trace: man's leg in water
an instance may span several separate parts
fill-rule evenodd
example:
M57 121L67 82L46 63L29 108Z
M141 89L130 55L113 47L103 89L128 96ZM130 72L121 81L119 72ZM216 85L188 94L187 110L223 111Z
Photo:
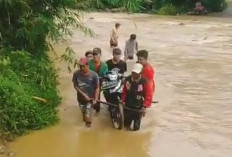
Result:
M127 130L128 128L130 131L130 127L132 122L132 118L133 118L131 114L131 111L129 111L125 109L124 112L124 124Z
M92 104L88 102L84 104L81 104L79 103L80 108L82 112L83 117L83 121L85 122L87 127L90 127L91 125L91 121L92 107L91 108Z
M136 131L140 129L141 120L142 116L140 112L134 112L133 117L134 122L133 131Z

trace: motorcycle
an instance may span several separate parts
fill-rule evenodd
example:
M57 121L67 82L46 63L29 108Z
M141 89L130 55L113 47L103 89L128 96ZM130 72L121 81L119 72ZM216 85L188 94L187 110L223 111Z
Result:
M118 69L114 69L112 70L107 72L105 76L101 78L100 77L101 86L101 90L102 90L104 95L107 102L107 103L111 104L108 109L110 113L111 121L114 128L118 129L122 129L124 125L124 118L123 107L121 103L120 103L122 91L123 89L123 82L124 78L122 74L120 74Z

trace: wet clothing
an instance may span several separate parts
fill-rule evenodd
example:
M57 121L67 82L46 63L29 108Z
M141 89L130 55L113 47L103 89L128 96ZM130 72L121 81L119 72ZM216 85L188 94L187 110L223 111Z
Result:
M140 128L141 121L142 115L140 112L136 112L128 110L125 109L124 112L124 123L125 127L129 129L131 127L132 121L134 121L133 126L133 131L139 130Z
M97 74L91 70L89 75L83 75L80 70L76 70L78 71L74 72L72 82L73 80L73 84L78 87L86 94L91 98L95 98L95 92L97 87L99 83L99 79ZM82 95L81 94L77 92L77 94L78 102L82 104L85 104L86 102Z
M114 29L112 29L110 36L110 46L117 47L118 45L118 31L115 27Z
M82 104L80 102L79 105L80 108L82 113L84 114L88 114L90 117L92 114L92 103L90 102L86 102Z
M125 49L124 54L125 59L133 59L135 54L137 53L138 44L136 40L130 40L130 39L126 41Z
M108 70L107 64L105 62L101 62L100 65L100 67L96 67L95 63L94 63L93 59L89 61L90 70L91 70L97 73L99 77L103 77L106 73Z
M74 72L72 80L75 87L79 87L81 91L82 91L91 98L95 98L95 93L99 83L99 79L98 76L95 72L91 71L90 71L89 75L83 75L80 70L78 70ZM85 100L83 96L83 95L78 92L77 93L77 98L79 105L80 108L83 115L83 122L84 120L87 126L88 123L88 127L91 123L92 105L92 103Z
M123 89L122 98L122 102L125 102L125 105L130 108L136 109L140 109L143 107L148 107L151 105L152 99L152 95L148 92L150 92L149 85L147 81L144 77L141 77L138 81L134 81L131 76L130 76L126 78L125 83Z
M110 46L113 47L117 47L118 45L118 41L116 40L117 41L113 41L111 38L110 42Z
M142 76L148 81L149 89L148 87L149 92L149 94L150 92L152 97L155 91L155 83L154 78L155 72L152 66L148 63L147 65L143 66Z
M151 105L152 97L149 93L148 86L149 88L147 80L143 77L142 77L138 80L137 81L133 80L131 76L130 76L126 78L125 83L123 90L122 97L122 102L125 102L125 106L129 108L138 110L139 111L143 108L141 107L148 107ZM130 128L132 122L134 121L133 131L138 130L139 130L142 116L141 112L138 112L132 111L125 109L124 114L125 122L124 120L125 126L125 127Z
M93 59L89 61L89 65L91 70L97 73L99 77L103 77L106 73L108 71L108 67L106 63L105 62L101 62L99 67L95 65L95 64ZM94 106L94 108L96 111L97 112L101 111L100 110L100 103L96 103ZM100 91L99 94L98 100L100 100Z
M127 66L126 62L125 62L121 60L120 59L119 63L115 64L113 63L112 59L111 59L106 62L106 63L108 67L109 72L110 71L116 68L119 69L119 73L124 74L124 72L128 71L127 70Z

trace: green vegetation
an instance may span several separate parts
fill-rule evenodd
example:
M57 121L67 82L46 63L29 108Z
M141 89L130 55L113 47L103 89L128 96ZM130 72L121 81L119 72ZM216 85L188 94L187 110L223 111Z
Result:
M47 53L49 50L53 50L52 44L64 39L64 35L71 35L69 28L75 27L86 33L91 33L91 31L82 25L79 12L70 10L69 8L76 4L76 0L1 0L0 3L0 83L0 137L11 139L28 132L28 131L43 128L57 122L58 120L56 108L60 101L60 97L58 96L57 85L58 84L56 71L52 65Z
M178 12L177 8L174 6L169 4L167 5L166 5L163 7L159 9L158 14L163 15L176 15Z
M0 81L0 132L3 137L10 139L14 139L15 136L24 134L29 130L33 130L43 128L46 126L56 123L58 119L56 115L56 108L60 101L57 91L57 76L50 62L46 56L36 58L32 55L27 52L21 51L1 51L0 58L0 74L1 72ZM34 99L38 97L40 99Z
M187 13L188 11L192 11L195 6L195 3L199 0L87 0L83 2L85 3L76 3L75 8L86 10L102 9L123 8L120 10L125 10L129 12L152 12L160 14L169 14L174 15L174 13ZM225 0L202 0L202 4L206 7L208 11L213 12L217 12L221 11L226 8L226 4Z

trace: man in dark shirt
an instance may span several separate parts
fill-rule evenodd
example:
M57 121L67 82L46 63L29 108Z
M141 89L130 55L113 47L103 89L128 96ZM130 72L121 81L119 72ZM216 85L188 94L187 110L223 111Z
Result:
M121 57L121 49L117 48L114 48L113 51L113 58L107 61L106 63L108 67L109 72L110 71L116 68L119 70L119 73L124 74L124 72L128 71L127 70L127 66L126 62L120 59Z
M122 97L122 101L125 106L125 107L136 110L138 112L124 109L125 127L129 130L131 130L130 125L131 127L132 121L134 121L132 130L136 131L140 129L140 126L142 115L144 115L147 107L150 107L152 99L152 95L148 92L151 90L148 90L149 86L147 81L141 74L143 67L140 63L136 63L132 71L132 74L126 78L125 83L123 89Z
M88 59L86 58L81 58L79 62L80 70L75 71L73 75L73 79L72 79L75 90L76 88L77 94L77 99L81 110L83 115L83 120L86 124L87 128L91 126L91 120L92 104L94 104L95 105L99 95L99 79L97 73L94 72L89 69Z

